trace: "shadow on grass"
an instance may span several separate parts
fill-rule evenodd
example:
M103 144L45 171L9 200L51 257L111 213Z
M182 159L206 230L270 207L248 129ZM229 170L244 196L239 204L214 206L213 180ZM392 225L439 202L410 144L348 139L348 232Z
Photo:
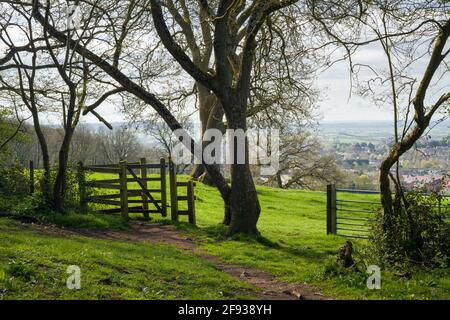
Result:
M230 237L227 234L227 227L222 224L200 228L183 222L173 223L170 221L165 220L165 223L175 225L179 230L183 230L192 233L199 241L208 241L219 242L234 241L247 244L260 245L267 249L272 249L277 250L286 255L298 257L309 260L321 261L327 258L331 255L337 254L338 247L318 251L309 247L299 247L286 244L282 244L276 241L274 241L262 235L237 234Z

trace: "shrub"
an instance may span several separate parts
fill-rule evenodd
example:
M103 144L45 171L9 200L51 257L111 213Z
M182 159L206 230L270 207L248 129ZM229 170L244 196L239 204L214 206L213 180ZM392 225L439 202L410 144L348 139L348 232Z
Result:
M26 173L24 169L17 166L8 167L0 166L0 194L8 196L26 196L29 192L29 180Z
M42 193L42 188L44 176L44 170L35 170L35 184L34 189L36 190L32 196L29 196L30 186L29 171L18 166L0 166L0 210L5 212L16 213L27 215L38 215L42 213L48 214L51 213L51 205L52 195L48 194L47 196ZM69 167L67 173L66 180L65 207L68 211L73 210L77 210L79 206L79 199L78 180L76 172ZM51 192L56 179L56 171L52 170L50 176L50 186L52 186L49 191Z
M403 269L415 265L430 267L450 267L450 224L442 217L437 213L437 209L439 198L438 194L427 195L417 190L406 195L407 208L402 207L391 219L389 226L385 226L383 214L379 213L373 227L373 231L371 237L371 243L374 253L379 259L381 263Z
M69 167L68 168L66 179L66 181L67 187L65 197L65 208L68 209L78 209L79 205L79 194L78 179L77 172ZM56 175L52 175L52 183L56 179Z
M16 204L12 210L14 214L33 217L38 217L43 214L45 215L53 213L50 208L47 198L41 192L37 192L30 196L26 197Z

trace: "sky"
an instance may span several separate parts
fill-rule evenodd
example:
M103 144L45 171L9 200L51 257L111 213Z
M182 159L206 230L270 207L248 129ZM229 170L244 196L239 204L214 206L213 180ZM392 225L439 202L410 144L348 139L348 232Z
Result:
M318 74L317 81L317 86L324 95L320 104L320 113L322 117L321 121L326 122L368 121L387 121L392 119L392 113L387 107L381 108L377 106L368 98L364 98L352 92L351 87L350 73L348 61L339 61L326 70ZM375 65L379 68L383 68L385 61L383 51L375 46L361 48L353 58L355 62ZM362 70L361 72L363 76L369 72Z
M336 122L359 121L388 121L392 119L392 115L388 108L382 108L375 106L370 99L363 98L355 94L350 95L351 85L349 75L349 68L347 62L342 61L333 65L332 67L318 75L316 83L321 92L322 96L319 106L319 116L320 122ZM98 109L103 116L113 122L119 122L124 121L124 117L120 112L112 110L111 105L104 105ZM367 57L376 58L379 64L382 57L382 52L373 52L376 50L364 50ZM96 118L92 117L87 117L83 120L87 122L97 122Z
M350 78L349 61L340 61L324 72L318 75L317 84L321 91L326 92L324 99L320 104L320 111L322 115L322 121L327 122L370 121L392 121L393 117L392 107L387 104L383 106L377 106L370 97L363 97L351 91L352 84ZM387 72L388 68L387 59L385 53L379 45L375 43L368 46L360 47L352 58L354 64L369 65L378 72ZM448 92L450 88L450 75L447 71L441 78L442 72L441 68L436 74L431 85L426 97L425 104L430 105L436 101L444 92ZM408 76L414 77L419 82L423 76L425 70L428 63L429 55L417 60L407 72ZM366 68L361 68L358 73L358 78L363 79L373 78L374 74ZM390 93L389 87L386 87L386 92ZM404 107L404 103L400 102L400 107ZM423 47L417 51L424 50ZM449 44L445 49L449 49Z
M336 122L359 121L388 121L392 119L392 114L388 108L382 108L375 106L370 99L363 98L355 94L349 95L351 86L349 76L348 63L344 62L339 62L329 69L318 75L316 84L322 93L322 98L319 104L319 108L320 122ZM119 111L115 111L111 105L105 105L97 109L101 115L111 122L120 122L125 120L123 115ZM85 122L97 122L95 117L89 116L84 119ZM371 55L376 55L372 51Z
M326 92L326 95L320 103L321 122L373 121L388 121L392 119L392 114L388 108L382 108L374 105L373 102L366 98L363 98L351 92L351 82L349 76L349 67L347 62L340 62L322 74L318 75L317 85L321 90Z
M321 97L318 110L319 118L319 122L351 122L374 121L392 121L392 112L389 106L380 107L375 105L373 101L369 98L364 98L354 93L351 93L351 86L349 66L347 61L341 61L334 64L327 70L318 73L316 83L321 93ZM370 45L359 49L352 58L355 63L368 64L379 70L386 70L386 58L382 49L376 45ZM112 122L124 121L123 115L118 112L111 111L111 106L105 105L98 110ZM419 79L423 71L427 61L419 61L417 66L413 71ZM446 75L446 77L440 81L440 86L450 87L450 76ZM366 69L362 69L359 74L362 78L372 76ZM85 120L91 122L98 121L92 117Z

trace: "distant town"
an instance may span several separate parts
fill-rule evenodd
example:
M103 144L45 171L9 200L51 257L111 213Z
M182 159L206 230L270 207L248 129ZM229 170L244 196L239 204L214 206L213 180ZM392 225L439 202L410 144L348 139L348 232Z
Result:
M392 144L392 126L385 122L375 123L377 122L351 125L339 123L328 123L320 126L322 140L325 146L323 154L334 155L338 163L349 176L346 187L360 189L377 189L378 170L384 157ZM450 194L450 122L446 121L438 125L434 130L413 149L403 157L400 168L401 179L404 187L408 189L422 187L429 190L444 189L445 194Z

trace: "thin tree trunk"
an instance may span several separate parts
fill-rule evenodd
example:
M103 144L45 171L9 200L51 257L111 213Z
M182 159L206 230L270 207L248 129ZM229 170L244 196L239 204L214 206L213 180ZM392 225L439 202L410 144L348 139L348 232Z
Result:
M284 188L281 176L281 173L278 171L276 174L276 178L278 186L278 188L282 189Z
M51 181L50 162L50 158L49 154L48 147L45 136L40 125L38 116L37 111L32 111L33 123L35 131L39 144L42 153L42 157L44 173L44 177L42 183L42 191L46 198L50 201L50 185Z
M58 212L64 212L65 198L66 193L67 189L67 173L68 157L70 149L70 145L73 135L73 130L69 128L65 135L59 152L58 167L58 171L55 182L53 192L53 201L54 209Z
M380 170L379 182L380 186L380 190L381 202L384 212L384 229L387 230L390 224L390 220L393 214L393 201L392 194L390 186L389 174L392 167L393 155L389 153L389 155L382 163Z

